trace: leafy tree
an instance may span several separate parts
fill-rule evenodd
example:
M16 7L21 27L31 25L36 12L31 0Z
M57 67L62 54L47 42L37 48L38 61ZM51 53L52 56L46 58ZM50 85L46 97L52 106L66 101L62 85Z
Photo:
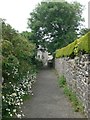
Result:
M21 80L23 77L27 76L27 73L29 70L30 72L33 66L32 63L32 58L34 55L35 49L35 45L33 44L24 37L22 36L16 31L8 24L6 24L3 20L2 25L2 39L3 39L1 43L0 44L2 44L2 75L4 79L5 82L14 81L14 82L17 81ZM15 71L17 71L17 75L16 73Z
M32 41L30 40L31 32L25 31L24 31L21 33L22 36L26 38L26 39Z
M21 104L23 103L23 98L25 95L32 94L31 88L32 84L32 82L34 82L36 76L35 73L35 66L32 61L33 55L34 57L35 49L35 44L32 43L23 36L20 34L15 30L8 24L7 25L3 19L2 21L2 40L0 43L0 52L2 52L2 56L1 54L0 56L2 59L2 76L3 80L2 95L3 96L2 99L2 117L5 118L15 116L17 116L18 118L18 113L19 115L20 116L22 116L22 111L20 114L19 114ZM0 67L1 65L1 60L0 62ZM1 49L2 47L2 51Z
M30 15L30 18L28 20L28 26L31 30L31 34L30 39L38 46L39 44L43 46L43 47L47 47L50 52L54 52L57 49L67 45L68 44L76 39L77 35L77 29L78 31L80 24L81 26L81 21L83 21L82 14L83 7L80 3L76 2L71 3L63 2L41 2L33 11Z
M90 28L83 28L81 29L79 35L80 33L80 36L84 35L89 32L90 32Z
M4 21L6 20L2 20L2 37L4 40L8 40L11 41L13 37L14 38L16 35L17 37L17 33L19 33L8 24Z

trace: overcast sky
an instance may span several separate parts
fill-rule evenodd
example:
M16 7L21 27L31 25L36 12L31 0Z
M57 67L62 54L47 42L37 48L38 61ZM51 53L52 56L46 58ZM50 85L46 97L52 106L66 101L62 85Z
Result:
M32 12L33 8L34 9L38 2L43 1L41 0L0 0L0 18L3 18L7 20L7 24L8 23L14 28L20 32L27 30L27 18L29 18L29 13ZM85 27L88 27L88 1L90 1L90 0L76 0L79 2L83 5L85 5L85 10L83 12L83 16L85 19L85 24L84 22ZM77 1L75 0L65 0L69 2L73 1Z

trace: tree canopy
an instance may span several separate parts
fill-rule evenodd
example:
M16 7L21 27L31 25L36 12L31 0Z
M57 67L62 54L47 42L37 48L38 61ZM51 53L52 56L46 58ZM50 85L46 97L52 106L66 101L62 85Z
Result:
M84 35L89 32L90 32L90 28L83 28L81 29L79 35L80 33L80 36Z
M43 45L41 46L47 47L50 52L54 52L57 49L63 47L68 44L75 40L77 36L77 29L78 31L80 24L81 26L81 21L83 21L82 14L83 7L80 3L76 2L71 3L65 2L41 2L41 3L37 5L37 7L32 11L34 12L30 13L30 18L28 18L28 26L31 30L30 38L37 46L39 45Z
M2 63L0 60L0 65L2 69L2 70L0 68L0 71L2 71L2 105L2 118L9 118L14 116L17 117L19 113L19 116L23 116L22 112L18 112L20 111L21 103L21 101L20 101L22 98L22 104L23 102L24 96L29 95L29 97L32 93L31 86L32 88L32 82L34 82L36 75L36 64L32 61L36 60L34 59L34 55L36 50L35 44L32 43L19 33L3 20L1 21L2 25L2 40L0 43L0 52L2 52L2 54L0 56L2 60Z
M6 83L6 81L8 82L12 80L15 81L15 80L19 81L23 76L27 75L27 72L30 71L31 71L32 63L32 58L34 54L35 49L35 45L33 44L24 37L22 36L14 29L8 24L6 24L3 20L2 25L2 40L0 44L1 45L2 43L2 69L3 67L2 71L2 75ZM18 70L17 74L14 74L15 70L16 69Z

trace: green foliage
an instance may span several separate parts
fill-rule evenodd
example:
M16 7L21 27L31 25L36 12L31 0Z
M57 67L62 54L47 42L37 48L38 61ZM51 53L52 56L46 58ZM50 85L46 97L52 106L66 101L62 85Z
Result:
M44 47L48 48L49 52L53 53L56 49L64 47L66 45L67 45L76 39L77 35L77 31L79 27L81 21L83 21L82 17L81 16L83 8L80 4L76 2L70 3L63 1L65 2L50 2L46 1L48 2L42 2L39 4L37 6L30 15L30 18L28 20L28 26L31 30L31 33L30 38L37 46L40 45Z
M18 35L16 34L19 33L8 24L4 22L6 21L2 20L2 38L5 40L12 41L12 37L13 38Z
M22 103L23 102L22 98L22 96L24 100L24 95L30 95L32 94L31 85L32 87L32 82L35 80L36 74L34 75L36 69L32 59L35 55L35 44L34 44L29 41L23 36L21 36L18 32L13 29L12 28L9 24L6 24L3 20L2 25L2 31L3 37L2 35L2 40L0 43L0 49L2 46L2 76L3 80L2 93L3 98L2 103L3 108L2 111L2 116L5 117L11 117L14 115L21 117L23 115L18 115L18 110ZM1 62L0 64L1 66Z
M4 81L11 81L12 78L13 81L17 79L17 81L23 78L23 76L26 76L27 75L27 71L31 71L33 65L32 64L32 58L34 55L35 49L35 45L31 43L25 38L18 33L13 29L12 28L10 25L6 24L3 21L2 26L2 31L4 35L5 36L2 36L3 39L1 43L2 45L2 56L3 54L2 65L3 69L2 70L2 74L4 78ZM16 71L17 71L16 74L15 71ZM14 76L14 72L15 74ZM11 35L8 35L9 34Z
M24 40L21 36L17 39L16 40L15 42L17 43L14 43L15 49L14 48L15 52L15 55L20 59L21 58L22 59L26 59L26 60L30 58L30 57L34 55L34 52L35 46L36 45L32 44L24 38Z
M68 86L64 86L64 92L68 97L72 104L74 108L75 112L79 112L79 111L83 113L84 112L84 108L81 103L78 99L76 95L77 94L73 92Z
M90 46L89 48L90 44L90 32L89 32L80 38L76 40L67 46L60 49L56 50L56 58L64 57L69 56L75 56L79 54L79 52L83 51L82 52L84 51L86 53L90 53Z
M43 65L42 61L40 61L36 59L34 59L33 64L35 64L37 68L37 69L41 69L43 66Z
M24 31L21 33L21 37L22 36L28 40L32 41L30 40L31 32L25 31Z
M19 62L17 58L16 57L12 55L8 55L8 57L3 57L2 62L2 74L4 78L4 82L7 83L10 81L13 81L17 79L18 80L17 78L18 74L17 71L18 73ZM15 72L16 70L17 72ZM15 73L16 73L16 74L15 75Z
M87 53L90 53L90 32L88 32L88 33L81 37L78 42L78 51L81 51L79 50L84 51Z
M28 94L24 95L22 98L24 101L29 100L33 97L32 96Z
M62 75L63 76L59 77L58 82L60 87L64 87L66 84L66 80L64 76Z
M65 47L64 47L60 49L56 50L56 58L67 56L68 56L72 55L74 51L73 51L77 41L74 41L74 42Z
M66 79L63 74L61 77L60 75L58 82L60 87L63 87L65 95L68 96L68 97L71 102L73 106L75 111L78 112L79 111L83 113L84 111L84 109L81 103L78 98L77 99L76 93L75 93L68 87L70 86L67 86Z
M79 33L80 36L84 35L89 32L90 32L90 28L82 28Z
M2 52L3 56L7 56L13 53L13 46L11 42L7 40L3 40L2 43Z

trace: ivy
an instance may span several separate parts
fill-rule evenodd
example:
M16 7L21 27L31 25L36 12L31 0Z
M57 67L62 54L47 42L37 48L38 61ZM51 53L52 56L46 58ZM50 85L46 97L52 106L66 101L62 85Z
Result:
M79 55L80 51L84 51L84 53L90 53L90 46L89 48L90 44L90 32L89 32L80 38L76 40L70 44L65 47L64 47L60 49L56 50L56 58L64 57L68 57L66 56L70 57Z

